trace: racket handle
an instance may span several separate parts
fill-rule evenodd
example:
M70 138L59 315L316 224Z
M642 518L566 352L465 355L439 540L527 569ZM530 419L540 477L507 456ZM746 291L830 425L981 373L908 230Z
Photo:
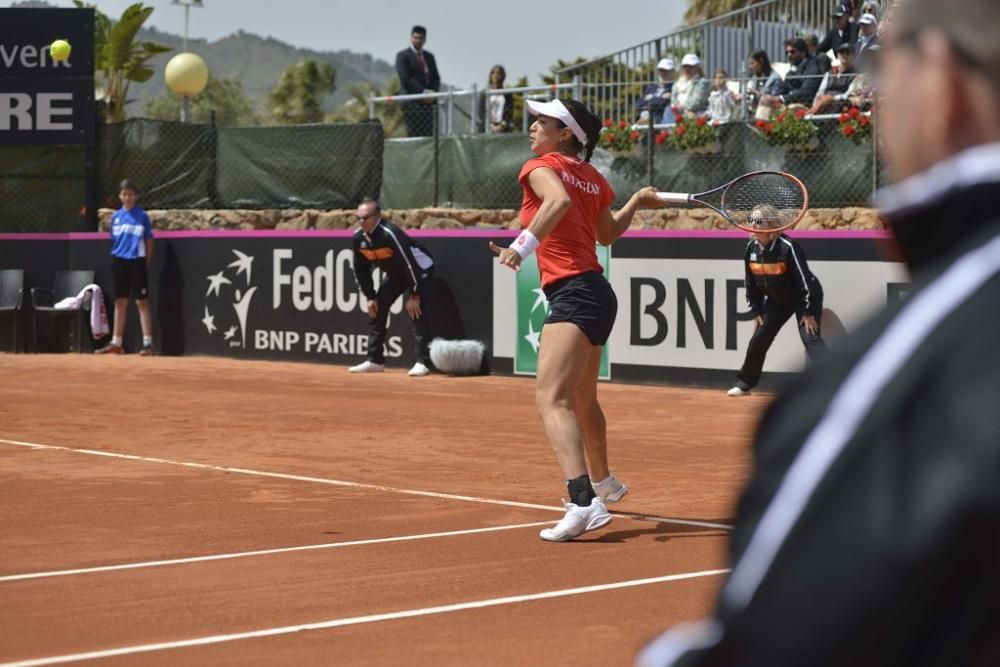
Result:
M666 192L657 192L656 195L659 200L669 203L686 204L690 202L690 196L688 193Z

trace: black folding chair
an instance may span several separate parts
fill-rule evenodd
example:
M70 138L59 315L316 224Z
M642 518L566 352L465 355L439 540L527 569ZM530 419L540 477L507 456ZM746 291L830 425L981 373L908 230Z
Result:
M0 315L9 315L12 323L11 336L12 351L16 353L18 349L18 324L21 317L21 313L23 294L24 271L20 269L6 269L0 271Z
M95 272L91 270L62 270L56 272L52 289L44 288L32 288L30 292L32 306L33 346L35 352L39 352L38 335L38 327L39 315L44 319L49 319L57 323L62 319L69 319L73 321L74 338L70 348L82 353L85 329L89 330L87 312L83 308L75 309L58 309L53 306L64 298L75 296L86 286L94 282Z

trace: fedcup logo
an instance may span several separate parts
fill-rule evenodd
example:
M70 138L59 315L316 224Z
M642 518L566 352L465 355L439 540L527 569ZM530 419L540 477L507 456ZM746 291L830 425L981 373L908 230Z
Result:
M541 344L541 332L545 319L549 312L549 304L541 287L536 256L531 254L521 262L521 270L516 273L517 339L515 347L514 370L516 374L534 375L537 371L538 355ZM596 249L599 262L603 268L605 277L610 277L610 251L608 247L597 245ZM608 346L604 345L602 349L599 375L600 379L610 379L610 365L608 355Z
M250 304L258 287L251 286L253 257L234 249L235 260L216 273L205 277L208 285L205 297L204 316L201 321L210 337L220 336L232 348L246 348L247 320Z

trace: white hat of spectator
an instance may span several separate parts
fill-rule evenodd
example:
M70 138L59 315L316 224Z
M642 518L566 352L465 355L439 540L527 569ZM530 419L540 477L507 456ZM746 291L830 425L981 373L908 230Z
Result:
M657 63L656 70L669 70L671 71L675 69L675 61L671 58L663 58Z
M861 16L858 20L859 24L866 25L877 25L877 19L873 14L867 13Z
M681 63L682 66L700 66L701 62L699 57L693 53L689 53L683 56Z
M541 102L529 99L525 101L531 115L555 118L562 122L565 126L569 128L582 145L586 146L588 138L586 133L582 128L563 103L558 99L554 99L549 102Z

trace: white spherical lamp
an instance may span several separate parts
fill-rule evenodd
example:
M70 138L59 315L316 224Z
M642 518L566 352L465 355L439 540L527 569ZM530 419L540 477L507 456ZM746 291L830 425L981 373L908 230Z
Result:
M166 83L169 89L177 96L190 98L203 91L207 84L209 75L206 63L200 56L189 52L185 52L176 55L166 64L165 75Z

